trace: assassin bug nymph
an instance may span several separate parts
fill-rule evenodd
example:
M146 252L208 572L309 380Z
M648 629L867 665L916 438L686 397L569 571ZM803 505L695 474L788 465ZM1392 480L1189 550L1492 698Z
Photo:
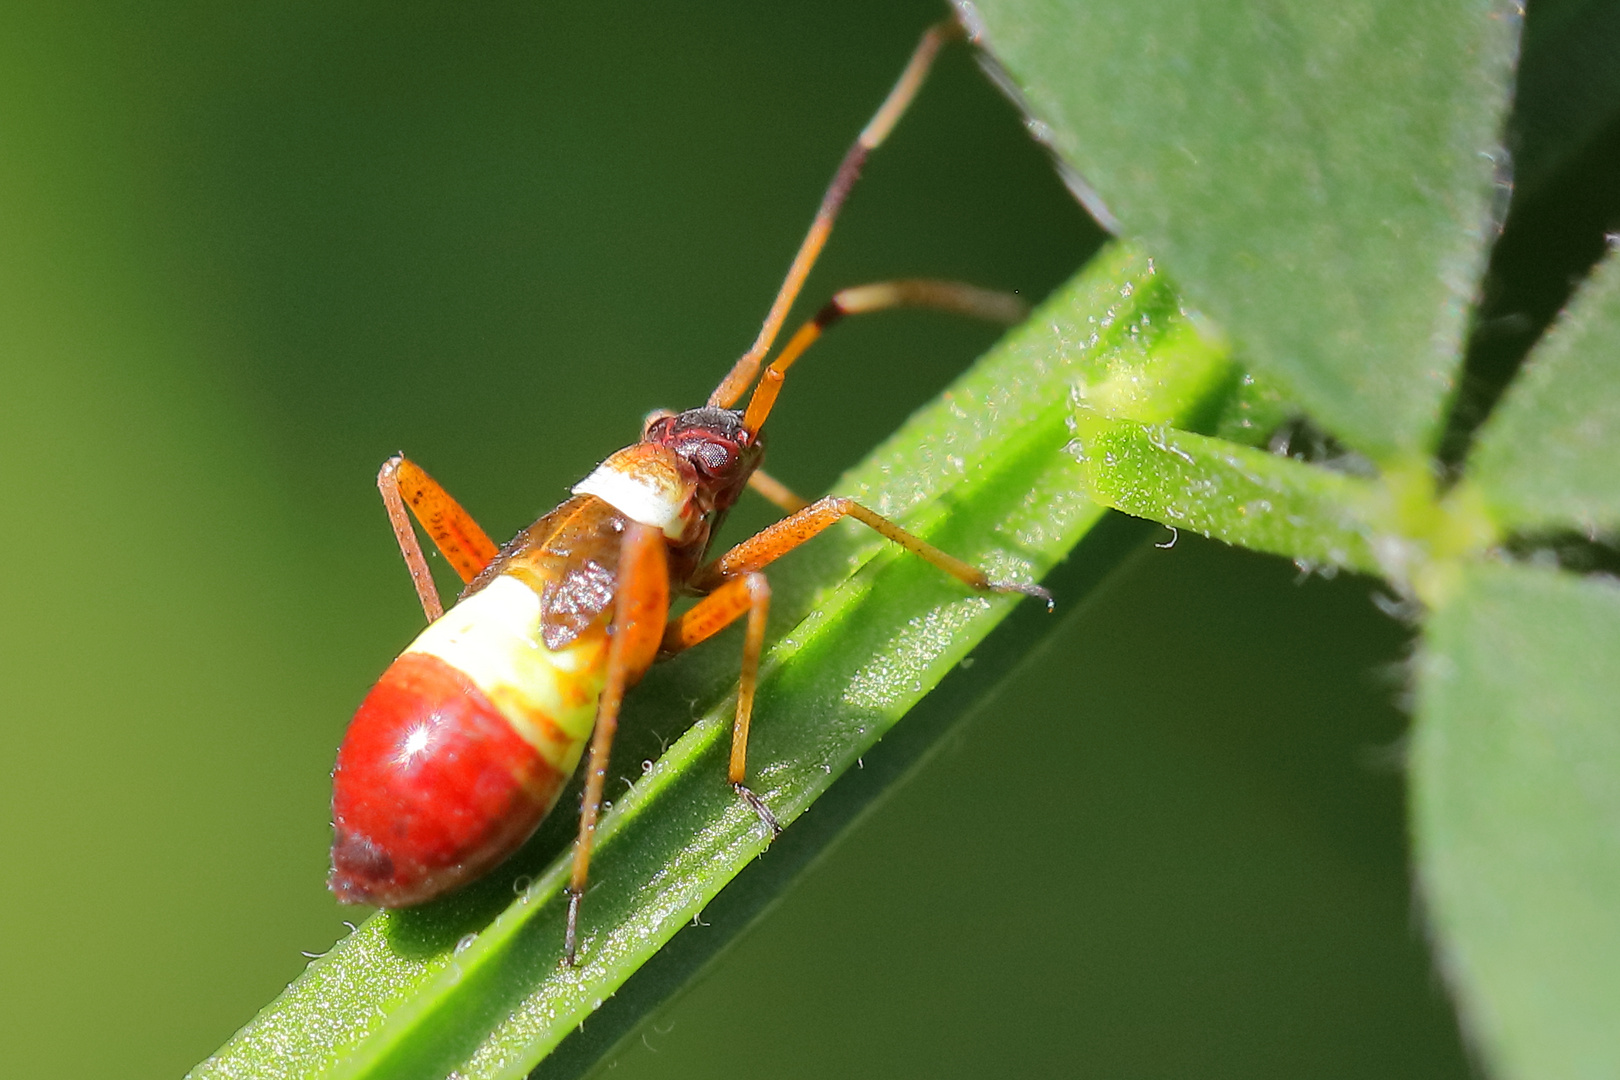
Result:
M700 408L648 415L639 442L608 457L562 504L499 549L444 488L402 455L383 464L378 482L395 534L430 625L386 671L358 709L339 751L334 775L331 889L340 900L395 908L419 904L483 875L520 846L551 808L589 743L590 750L570 886L564 961L575 963L578 917L622 696L657 657L685 650L747 616L728 780L738 794L773 831L780 829L768 806L747 786L746 747L770 593L762 568L844 517L853 517L975 589L1051 597L1037 585L996 581L846 497L803 500L761 471L764 426L788 369L826 328L843 316L905 305L931 307L999 321L1017 321L1025 307L1015 297L946 281L892 281L843 290L796 332L760 376L763 364L869 152L883 141L915 95L939 49L962 31L949 21L926 31L897 83L843 159L754 343ZM751 487L788 515L710 562L704 560L715 529L745 487ZM405 507L467 585L454 607L445 613ZM671 621L671 596L684 593L702 598ZM731 407L754 385L746 410Z

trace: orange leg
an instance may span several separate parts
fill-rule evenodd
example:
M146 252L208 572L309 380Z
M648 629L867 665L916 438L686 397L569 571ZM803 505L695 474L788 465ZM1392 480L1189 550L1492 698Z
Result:
M394 532L424 610L431 623L443 614L442 602L405 509L407 505L443 555L464 581L471 581L496 555L499 550L472 518L431 476L403 455L395 455L383 464L376 479Z
M979 590L1030 595L1044 600L1052 608L1051 594L1039 585L991 580L983 571L944 552L848 497L827 496L742 542L701 569L692 582L697 589L716 589L722 582L759 570L818 534L843 517L852 517L971 587Z
M837 216L849 194L869 153L884 141L919 90L937 54L947 42L962 35L962 28L953 18L930 27L921 38L898 82L841 161L753 345L738 361L710 397L708 405L729 407L740 398L757 374L764 356L768 353L804 283L823 248Z
M708 639L746 613L747 621L728 776L733 788L774 833L780 833L781 826L762 799L746 786L746 751L771 594L768 582L762 573L752 572L741 577L728 580L670 624L665 631L661 651L666 654L676 653Z
M693 584L699 589L713 588L704 599L669 624L664 634L661 651L671 655L708 639L746 613L748 617L728 776L733 788L774 832L781 832L780 824L763 800L746 785L747 744L771 592L761 568L813 537L843 516L853 517L974 588L1036 596L1052 606L1051 594L1038 585L993 581L979 569L945 553L856 502L843 497L829 496L796 512L731 549L699 572Z
M1008 324L1018 322L1027 314L1028 306L1015 295L954 282L916 279L874 283L840 290L820 311L797 330L761 378L749 402L744 419L744 428L757 434L775 402L788 368L831 326L847 315L869 313L901 306L926 307Z
M788 513L795 513L810 505L808 501L762 470L757 469L749 476L748 487L774 505Z
M564 959L570 967L576 964L579 907L588 881L588 871L618 717L625 689L639 679L657 654L669 608L669 580L666 538L658 528L630 521L622 540L606 680L599 702L589 753L578 835L576 841L569 887Z

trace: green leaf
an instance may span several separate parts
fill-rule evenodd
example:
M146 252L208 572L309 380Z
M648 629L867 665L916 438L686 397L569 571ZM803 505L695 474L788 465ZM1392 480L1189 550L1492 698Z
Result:
M1285 424L1299 415L1299 408L1273 384L1249 371L1245 371L1239 378L1232 394L1223 406L1223 410L1213 433L1222 438L1247 445L1266 445Z
M193 1071L193 1077L519 1077L562 1041L769 846L764 828L723 782L737 661L723 646L699 651L654 673L633 696L625 724L686 731L613 807L601 824L583 918L580 968L559 966L566 861L559 858L526 881L511 864L473 888L423 909L379 914L321 959L218 1053ZM1204 340L1145 258L1122 247L1110 250L837 486L954 552L1013 578L1041 577L1093 527L1104 511L1067 485L1076 465L1066 452L1071 393L1082 383L1130 415L1189 423L1218 411L1218 395L1232 382L1219 346ZM1015 598L970 595L921 561L901 557L864 529L834 530L773 573L779 634L763 667L750 755L751 781L785 823L797 817L984 638L1016 605ZM560 847L573 824L561 813L546 825Z
M1620 1076L1620 861L1620 663L1620 590L1613 583L1520 566L1476 565L1465 572L1449 603L1435 613L1426 629L1418 666L1417 723L1412 754L1413 823L1418 865L1437 935L1442 966L1462 1006L1465 1025L1488 1053L1495 1076L1594 1078Z
M1178 430L1167 425L1114 420L1083 407L1076 411L1071 451L1084 472L1079 484L1100 502L1130 514L1232 543L1310 563L1377 573L1379 537L1389 534L1384 489L1374 482L1214 438Z
M1193 304L1224 326L1254 369L1272 377L1334 434L1383 462L1430 446L1458 365L1466 315L1489 236L1497 139L1508 95L1518 20L1503 0L1456 2L1389 0L1139 0L1129 3L1068 3L1061 0L977 0L989 49L1003 65L1053 146L1105 203L1124 231L1165 262Z
M1544 530L1573 527L1588 532L1620 529L1620 336L1620 259L1611 254L1597 270L1546 338L1538 344L1524 370L1479 434L1468 470L1494 516L1505 526L1522 530Z

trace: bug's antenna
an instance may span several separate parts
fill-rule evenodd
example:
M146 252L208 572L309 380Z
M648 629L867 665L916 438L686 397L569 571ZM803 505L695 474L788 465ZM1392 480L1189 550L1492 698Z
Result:
M899 80L843 158L821 202L811 226L794 259L753 345L737 362L708 399L708 406L728 407L735 403L757 376L762 360L774 343L790 309L823 248L837 216L849 194L869 153L883 142L916 95L940 49L951 40L965 35L961 25L952 18L933 25L923 34Z
M1018 323L1028 312L1027 304L1014 295L953 282L918 279L881 282L840 290L814 317L801 326L787 342L756 385L745 412L743 425L750 435L757 435L774 405L789 367L832 325L847 315L874 312L901 306L925 307L1007 324Z

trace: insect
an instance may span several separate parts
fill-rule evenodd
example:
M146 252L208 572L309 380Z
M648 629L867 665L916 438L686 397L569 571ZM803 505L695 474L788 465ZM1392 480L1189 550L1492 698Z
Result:
M1022 317L1023 304L1010 295L943 281L891 281L842 290L794 334L768 366L763 365L870 151L880 145L916 94L939 50L962 30L950 21L925 32L897 83L841 162L754 343L699 409L649 414L638 442L610 456L573 489L572 497L500 548L438 483L403 455L384 463L377 483L429 625L385 672L360 705L338 753L334 774L331 890L340 900L394 908L420 904L485 874L515 851L548 813L588 746L589 758L570 881L564 960L576 963L578 918L621 700L657 657L688 649L742 618L746 623L728 779L738 795L774 832L781 829L767 804L747 786L747 737L771 592L762 568L846 516L858 520L975 589L1050 597L1039 585L996 581L846 497L803 500L762 471L765 425L790 367L827 328L844 316L912 304L1008 322ZM788 515L712 560L706 559L714 531L745 488L752 488ZM455 605L445 612L406 508L467 585ZM699 596L694 605L670 620L672 596ZM746 409L733 408L752 385Z

